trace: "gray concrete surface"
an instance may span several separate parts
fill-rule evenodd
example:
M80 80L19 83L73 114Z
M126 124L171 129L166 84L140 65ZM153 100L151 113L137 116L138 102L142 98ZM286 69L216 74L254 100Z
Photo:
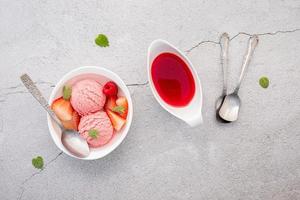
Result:
M114 1L89 0L71 1L36 1L0 0L0 194L0 200L23 199L55 199L59 200L72 199L156 199L174 200L179 199L206 199L246 200L258 199L293 200L300 199L300 91L300 4L299 0L271 1L263 0L249 1L208 1L190 0ZM128 85L134 101L134 119L130 132L125 140L113 153L102 159L89 162L75 160L60 152L50 138L46 121L46 114L35 102L20 83L19 76L25 72L29 73L48 96L56 82L67 72L82 65L99 65L112 70L120 75ZM204 106L203 110L204 124L196 128L190 128L161 109L153 97L146 81L146 51L150 42L158 38L165 39L184 50L196 67L203 84ZM222 89L221 69L219 65L219 53L218 37L225 30L232 36L230 50L230 89L237 81L239 70L249 34L260 33L260 42L240 93L243 103L239 122L231 124L218 124L214 118L214 103ZM97 47L93 40L98 33L104 33L110 38L110 48ZM41 172L31 166L31 159L39 154L44 157L46 166ZM258 80L263 74L270 78L271 84L268 89L262 89L258 84Z

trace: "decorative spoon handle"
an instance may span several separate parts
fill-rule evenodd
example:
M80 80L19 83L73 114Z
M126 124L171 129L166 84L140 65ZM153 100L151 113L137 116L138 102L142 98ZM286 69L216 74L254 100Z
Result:
M20 77L20 78L23 83L28 90L32 95L40 104L48 113L50 116L54 121L62 130L64 129L62 125L58 119L57 118L54 112L53 112L45 98L43 97L40 91L36 86L35 84L29 76L30 75L24 74Z
M221 62L223 73L223 95L226 95L227 93L227 79L228 61L228 56L229 40L229 36L226 32L222 34L220 38L221 53L220 58L221 56Z
M238 84L234 91L234 93L238 93L240 86L245 74L245 72L248 67L250 62L255 49L258 43L259 39L258 40L258 35L254 35L250 37L249 40L247 53L244 59L243 65L242 66L242 70L240 75Z

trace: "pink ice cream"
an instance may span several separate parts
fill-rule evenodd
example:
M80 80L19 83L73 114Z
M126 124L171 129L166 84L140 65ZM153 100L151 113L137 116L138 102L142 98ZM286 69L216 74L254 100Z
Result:
M74 109L82 116L99 111L103 108L104 105L106 100L106 96L104 95L102 91L103 87L101 84L94 80L85 79L78 82L72 86L72 90L71 103Z
M95 113L84 116L81 119L78 127L80 135L88 141L89 146L94 148L102 146L108 143L111 139L113 135L113 128L110 120L106 113L107 112L101 111ZM96 138L89 136L89 132L91 129L96 130L97 130L98 134Z

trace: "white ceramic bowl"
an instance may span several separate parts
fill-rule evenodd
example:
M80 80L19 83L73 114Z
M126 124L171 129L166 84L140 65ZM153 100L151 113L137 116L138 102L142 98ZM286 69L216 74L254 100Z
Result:
M103 84L108 81L114 81L118 85L119 89L118 95L126 97L128 102L128 111L127 120L125 126L120 131L115 134L109 143L101 147L97 148L91 148L90 156L83 158L77 157L69 153L61 143L61 133L56 125L52 120L49 115L47 116L48 124L49 129L51 136L58 148L68 155L75 158L86 160L93 160L101 158L105 156L111 152L119 146L126 136L128 132L131 125L133 114L133 108L132 101L129 90L126 85L119 76L111 71L101 67L93 66L85 66L73 70L63 76L61 80L57 83L52 92L49 101L49 105L58 97L62 96L62 87L67 84L71 84L71 85L75 82L85 78L92 78L96 79Z

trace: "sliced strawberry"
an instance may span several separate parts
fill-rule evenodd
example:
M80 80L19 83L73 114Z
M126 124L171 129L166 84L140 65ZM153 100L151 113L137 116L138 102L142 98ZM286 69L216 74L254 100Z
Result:
M120 131L122 127L123 127L126 122L127 121L112 111L108 109L109 110L106 110L109 117L111 121L113 126L116 131Z
M61 98L56 99L52 104L51 107L54 112L58 118L59 118L63 125L66 129L73 129L77 131L80 118L79 114L72 108L70 101L66 100L61 97Z
M57 99L52 103L51 107L54 112L59 119L63 121L70 121L72 119L73 111L74 111L71 105L70 101L64 100L62 97Z
M118 100L117 98L116 103L118 106L122 106L126 109L128 109L128 103L126 98L124 97L118 97Z
M112 96L108 97L106 101L105 108L106 109L112 110L116 105L116 101L117 97L115 96Z
M73 111L72 118L71 120L67 121L61 121L63 125L66 129L78 130L78 126L80 121L80 117L78 113L75 111Z
M124 108L124 112L123 113L119 113L119 115L126 119L128 112L128 103L126 98L124 97L119 97L116 101L116 105L118 106L122 106Z

